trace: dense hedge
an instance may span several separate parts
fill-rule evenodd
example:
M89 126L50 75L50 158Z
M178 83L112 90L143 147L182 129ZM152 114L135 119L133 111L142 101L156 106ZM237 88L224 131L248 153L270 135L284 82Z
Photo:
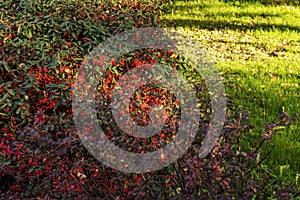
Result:
M133 1L84 1L72 0L64 1L56 0L44 2L40 0L30 1L18 1L12 0L1 2L0 7L1 18L0 25L0 88L1 96L0 107L1 153L0 157L1 191L19 192L26 197L44 195L60 198L65 192L71 190L67 196L80 195L83 190L76 175L85 167L74 161L81 156L83 149L79 142L73 129L71 107L71 89L75 74L85 55L107 37L118 32L135 27L152 26L158 26L161 2ZM103 190L105 196L107 190Z
M88 1L70 0L66 1L54 0L45 2L41 0L25 1L8 0L0 3L0 94L0 129L1 133L0 142L0 176L1 180L0 189L0 197L4 199L32 198L65 199L98 197L102 199L124 199L128 198L147 199L159 199L206 198L238 197L242 196L251 197L255 196L266 197L270 194L274 196L292 195L295 191L295 187L279 187L275 189L271 187L272 181L260 182L251 177L252 169L257 167L255 160L257 153L256 149L248 153L241 152L238 142L243 131L247 131L247 126L241 126L241 115L228 117L227 125L219 144L208 158L199 160L196 155L201 138L199 134L189 152L177 162L159 171L145 174L126 174L107 167L100 163L88 153L77 136L72 119L71 104L72 93L71 89L79 66L88 52L108 37L123 30L146 26L158 26L161 9L165 8L164 2L158 1ZM154 60L142 52L134 52L124 65L123 60L114 61L113 66L136 66L136 62L150 62ZM274 127L288 124L289 120L286 116L282 122L268 126L262 136L262 143L270 136ZM153 54L157 54L163 61L173 62L174 58L171 52L147 51ZM180 59L175 58L176 64L181 64Z

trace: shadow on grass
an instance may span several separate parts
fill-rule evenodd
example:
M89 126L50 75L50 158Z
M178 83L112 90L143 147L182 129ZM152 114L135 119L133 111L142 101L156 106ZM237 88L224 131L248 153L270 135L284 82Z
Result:
M213 12L206 12L207 7L210 11L215 4L205 3L205 1L196 5L188 3L177 5L172 5L169 8L170 14L172 9L187 12L191 11L190 16L200 16L195 19L184 19L180 17L176 19L170 20L165 20L164 22L166 27L185 27L205 29L212 30L219 29L244 30L242 31L251 30L272 30L277 29L283 31L293 31L300 32L300 26L296 25L295 26L286 24L278 24L274 23L272 18L286 18L285 13L275 13L257 10L258 11L244 11L240 10L232 12L228 11L217 10ZM260 2L262 1L246 0L247 1L242 0L241 2L246 2L251 3ZM199 9L199 14L193 12L197 11L194 9ZM243 21L242 18L246 18L244 17L248 18L247 21ZM228 4L232 4L229 1ZM222 19L218 19L221 17Z
M166 20L165 22L167 27L184 27L197 28L210 30L221 29L242 30L242 31L253 30L269 30L278 29L282 31L293 31L300 32L300 27L281 24L280 25L271 23L256 23L254 20L252 24L239 24L242 22L236 21L223 21L207 19L203 20L196 20L180 19L176 19L171 21Z
M266 18L277 17L281 17L281 15L280 14L262 13L243 12L220 12L222 13L218 13L215 15L207 15L206 13L206 16L215 17L215 16L230 17L249 17L254 18L259 17Z
M223 0L224 2L229 3L237 3L235 2L244 3L260 3L264 5L281 5L285 4L290 5L300 5L300 1L298 0L239 0L235 1L231 0ZM171 0L171 2L181 1L186 2L190 2L195 0Z
M260 3L264 5L280 5L284 4L291 5L300 5L300 1L298 0L240 0L240 2L255 3ZM223 0L226 2L230 2L230 0Z

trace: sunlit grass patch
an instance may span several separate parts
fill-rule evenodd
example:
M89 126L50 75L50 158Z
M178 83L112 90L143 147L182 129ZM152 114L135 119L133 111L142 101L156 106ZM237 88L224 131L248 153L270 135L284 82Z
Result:
M229 109L236 111L247 110L250 114L250 122L254 128L250 131L244 144L246 148L250 148L256 142L260 132L264 130L264 123L276 120L281 113L296 114L299 120L300 105L300 7L284 5L263 5L259 3L248 3L230 2L226 3L221 1L209 0L211 1L177 1L170 9L170 13L163 16L166 27L179 30L183 33L197 40L211 55L216 62L225 84L227 93L230 100ZM299 173L300 159L300 121L294 123L288 128L282 128L272 140L270 144L264 148L265 152L261 152L262 156L267 150L272 149L271 156L266 166L270 170L274 172L277 179L300 182L296 178ZM282 175L282 166L289 166L288 170L284 170L285 175Z

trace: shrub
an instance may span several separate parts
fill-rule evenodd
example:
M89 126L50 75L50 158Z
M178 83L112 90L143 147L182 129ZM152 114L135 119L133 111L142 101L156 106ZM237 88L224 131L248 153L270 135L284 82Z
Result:
M73 126L71 109L72 85L78 68L86 54L105 39L113 34L135 27L152 26L158 26L161 2L133 1L85 1L71 0L65 1L53 0L46 3L40 0L30 1L5 1L0 4L1 17L0 26L0 89L1 95L0 108L1 152L0 156L1 166L1 192L8 191L19 192L26 197L31 197L46 194L58 198L70 187L77 191L78 183L74 180L67 181L73 178L65 171L71 168L78 170L70 161L66 161L64 157L77 149L81 151L82 147L72 136ZM76 146L71 150L69 145L74 139L81 148ZM48 193L50 187L52 192Z

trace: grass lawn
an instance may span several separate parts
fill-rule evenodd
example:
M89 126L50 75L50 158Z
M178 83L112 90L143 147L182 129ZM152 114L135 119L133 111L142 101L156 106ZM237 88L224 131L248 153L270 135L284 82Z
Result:
M300 7L283 5L264 5L257 3L226 2L209 0L207 1L176 1L170 8L170 12L162 17L166 27L179 30L186 35L196 39L200 44L208 50L217 64L218 69L223 77L230 104L228 109L236 111L248 111L253 129L246 135L244 143L245 148L251 148L252 144L256 142L260 132L264 130L264 123L275 121L282 112L297 115L298 122L294 122L291 126L281 129L264 148L262 155L272 148L271 158L263 164L263 169L270 171L279 180L296 182L300 186L300 122L299 118L300 108Z

